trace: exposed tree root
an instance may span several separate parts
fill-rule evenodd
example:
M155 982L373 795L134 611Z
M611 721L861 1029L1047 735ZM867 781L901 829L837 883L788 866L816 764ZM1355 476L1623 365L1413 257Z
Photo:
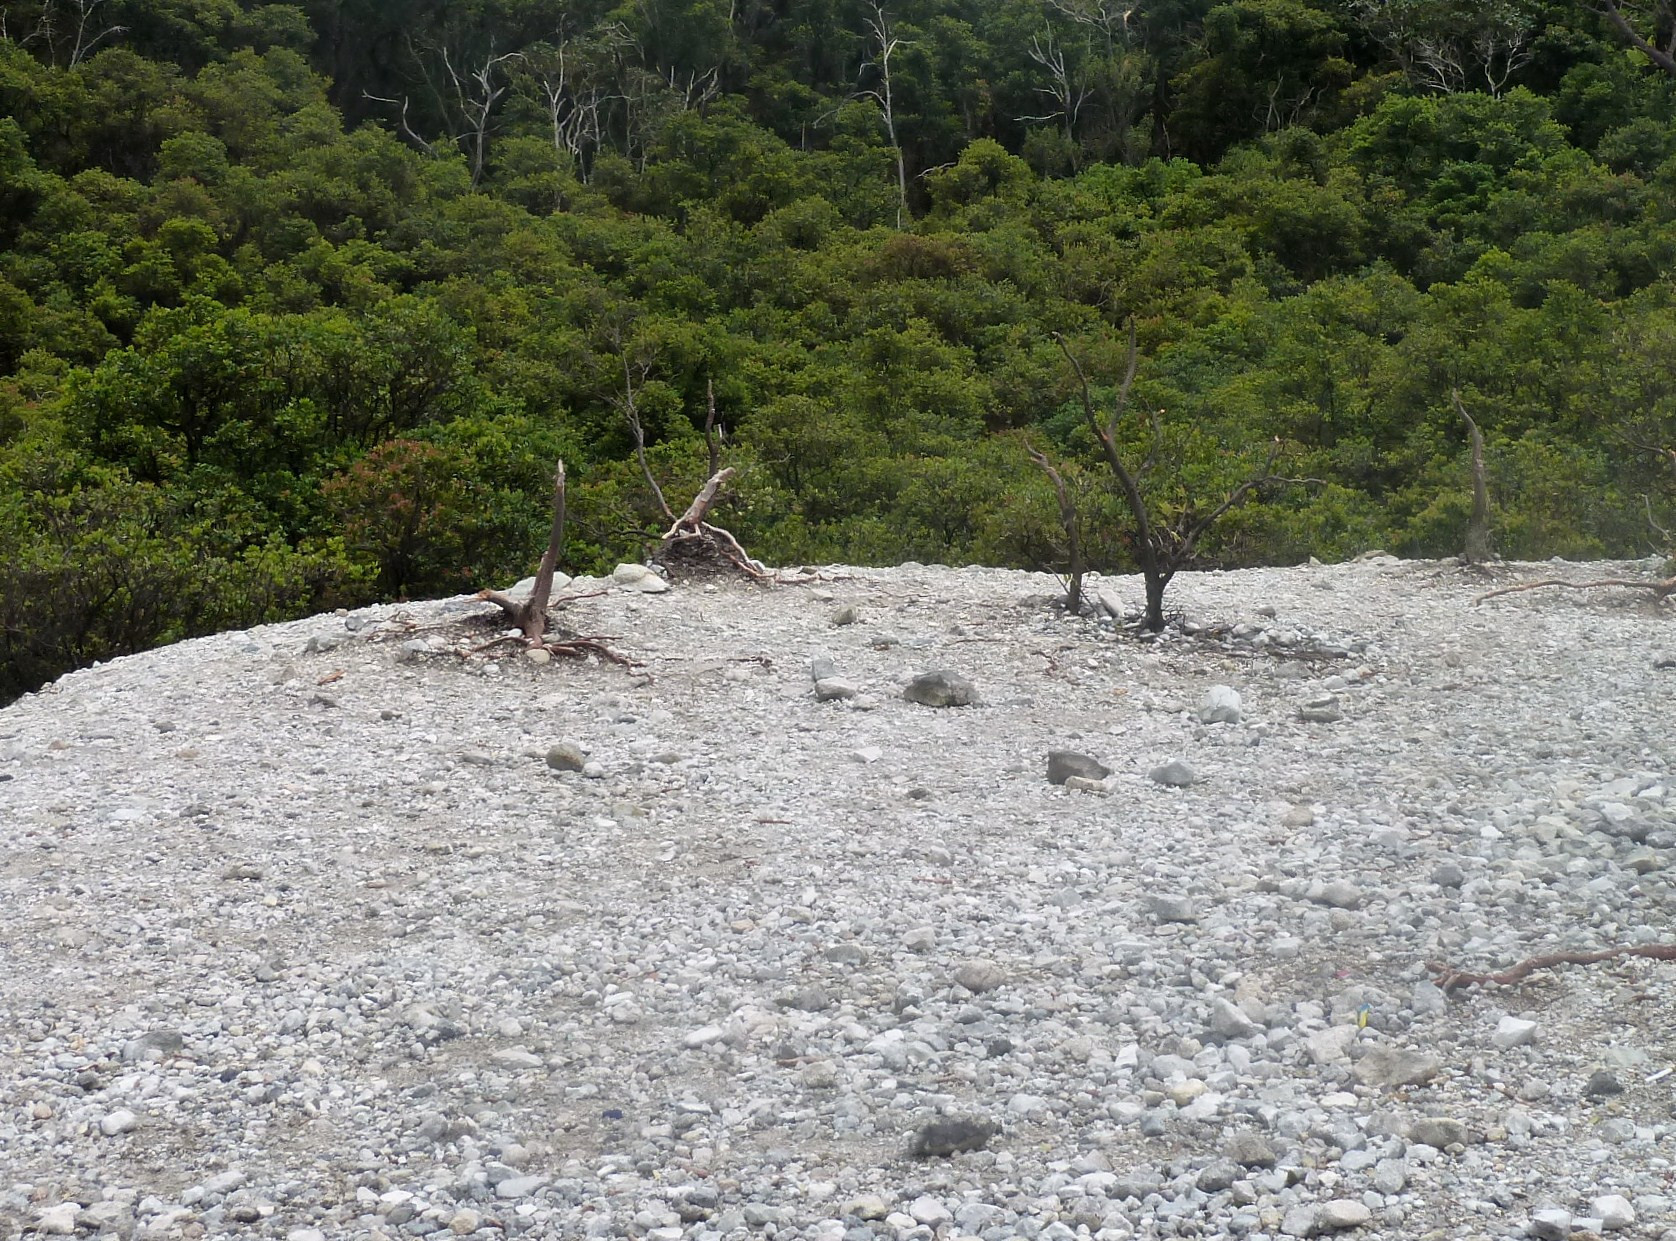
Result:
M663 535L658 549L651 559L673 572L686 576L736 573L758 582L774 581L774 576L761 563L750 557L730 532L705 520L722 487L736 473L730 466L713 473L686 510Z
M1563 952L1530 957L1502 972L1488 973L1473 973L1457 970L1437 962L1428 962L1427 967L1434 975L1434 984L1447 993L1467 986L1508 985L1519 982L1537 970L1564 964L1588 964L1625 957L1637 957L1661 960L1676 960L1676 944L1627 945L1598 951Z
M1662 602L1676 592L1676 577L1663 579L1648 580L1642 579L1603 579L1585 582L1576 582L1560 579L1547 579L1510 586L1491 591L1477 597L1474 601L1475 605L1498 596L1550 587L1577 590L1613 587L1652 591L1656 602Z
M553 514L548 545L542 557L531 593L526 600L516 600L500 592L486 590L479 592L478 598L494 603L503 610L522 633L527 645L533 648L544 645L548 608L556 565L563 541L566 510L566 475L564 463L561 459L556 465L554 494L552 502Z

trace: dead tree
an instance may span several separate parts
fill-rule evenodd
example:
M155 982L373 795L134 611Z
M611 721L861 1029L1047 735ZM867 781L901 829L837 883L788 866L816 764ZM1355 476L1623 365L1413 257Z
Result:
M1081 516L1075 501L1070 494L1062 474L1042 451L1027 443L1025 449L1030 458L1046 475L1055 492L1061 521L1067 537L1067 572L1066 609L1073 616L1080 614L1082 605L1082 583L1086 571L1081 544Z
M544 646L547 621L547 614L555 571L563 543L566 513L566 470L561 459L556 466L549 541L540 562L532 590L527 599L516 600L500 592L483 590L478 597L499 606L522 633L527 645L532 648Z
M732 467L724 467L710 477L684 513L665 532L652 560L673 572L694 575L735 572L754 581L767 581L772 576L763 565L749 556L731 532L707 521L708 513L719 497L722 487L736 474Z
M1152 442L1146 457L1132 469L1117 442L1138 364L1137 333L1133 319L1129 323L1125 371L1109 418L1104 422L1098 417L1086 373L1061 334L1053 335L1077 379L1084 416L1116 481L1131 517L1131 543L1144 580L1146 601L1142 627L1152 633L1164 628L1163 597L1172 578L1195 557L1199 539L1222 517L1262 485L1278 480L1272 471L1281 447L1276 438L1260 472L1238 484L1216 504L1204 510L1190 502L1167 521L1155 515L1142 490L1142 482L1157 462L1164 442L1160 410L1152 416Z
M1469 565L1480 566L1492 560L1489 529L1490 506L1486 476L1483 436L1478 426L1466 410L1457 390L1452 390L1451 395L1456 412L1465 422L1470 436L1473 500L1465 537L1465 557Z
M746 553L734 534L706 520L724 485L736 475L732 467L720 467L720 445L723 433L717 422L713 383L707 383L707 409L705 435L710 472L708 479L685 512L676 517L652 471L645 450L645 433L639 414L634 369L624 353L624 395L620 403L633 441L636 459L646 483L661 513L670 522L650 560L673 572L691 576L719 573L737 573L757 582L772 577L765 567ZM642 363L642 383L650 365Z
M907 186L905 154L897 133L891 61L897 50L905 44L892 32L888 18L881 3L874 3L871 16L866 19L868 31L876 46L875 56L869 67L875 68L879 81L877 88L860 91L862 97L871 99L877 104L895 160L898 189L897 227L901 228L907 208Z

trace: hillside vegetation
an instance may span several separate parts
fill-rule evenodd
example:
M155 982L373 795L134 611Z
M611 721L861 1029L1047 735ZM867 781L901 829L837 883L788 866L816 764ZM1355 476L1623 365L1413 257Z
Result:
M1131 319L1141 351L1127 431L1163 513L1222 496L1280 441L1284 476L1206 536L1205 560L1224 565L1340 557L1376 544L1410 555L1459 551L1469 499L1467 442L1451 391L1485 430L1496 546L1507 555L1641 555L1676 518L1676 474L1656 449L1676 443L1676 24L1669 0L1154 0L1127 7L1113 0L578 0L4 0L0 44L0 701L78 664L186 635L373 599L472 589L527 573L545 540L552 461L569 464L572 572L635 555L660 520L635 463L628 414L645 425L650 469L675 497L703 481L711 406L739 481L723 521L767 561L936 561L1054 567L1063 553L1055 497L1025 448L1050 450L1080 497L1095 565L1132 563L1098 516L1113 500L1056 334L1108 400L1121 380Z

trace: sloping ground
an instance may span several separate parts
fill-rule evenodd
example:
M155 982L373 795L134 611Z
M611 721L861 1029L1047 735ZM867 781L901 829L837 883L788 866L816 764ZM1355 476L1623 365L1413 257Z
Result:
M1487 583L1452 566L1377 559L1352 565L1194 575L1173 590L1186 627L1152 643L1055 609L1051 578L991 570L837 570L808 586L689 585L653 596L577 581L563 621L643 662L644 669L528 660L507 646L464 660L496 632L483 604L462 600L375 609L198 641L82 672L0 713L0 1236L34 1227L148 1237L601 1236L724 1238L1309 1236L1496 1238L1613 1226L1649 1238L1676 1226L1672 1205L1675 962L1633 959L1540 972L1513 988L1441 994L1427 963L1497 969L1535 953L1674 940L1667 862L1676 843L1669 613L1624 593L1534 592L1472 605ZM950 1113L1000 1126L980 1150L911 1158L913 1131ZM934 710L901 699L902 685L931 668L970 677L980 703ZM1047 753L1082 751L1112 770L1093 790L1050 785ZM808 667L824 656L860 696L818 703ZM1238 722L1202 723L1199 703L1213 684L1240 692ZM1178 758L1197 778L1179 789L1148 774ZM564 740L585 753L583 773L548 762ZM1108 578L1107 597L1136 601L1136 583ZM1566 566L1578 579L1647 566Z

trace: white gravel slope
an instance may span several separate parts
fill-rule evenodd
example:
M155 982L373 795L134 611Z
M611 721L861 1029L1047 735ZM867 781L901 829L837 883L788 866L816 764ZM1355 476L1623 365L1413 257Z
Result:
M1495 970L1537 953L1674 940L1669 856L1676 843L1671 615L1630 592L1533 592L1472 604L1488 584L1454 565L1384 560L1181 577L1170 602L1215 632L1148 643L1049 607L1052 578L997 570L836 570L812 587L684 586L655 597L613 590L569 604L561 618L644 663L649 679L613 665L463 661L450 650L493 635L458 623L485 606L463 600L378 608L196 641L74 674L0 713L0 1238L28 1232L136 1237L648 1237L655 1241L1351 1236L1368 1238L1675 1237L1676 962L1636 958L1543 971L1512 987L1439 993L1426 963ZM992 1120L1001 1130L978 1151L914 1159L908 1135L943 1113ZM979 705L931 710L899 697L910 677L933 668L971 677ZM1080 750L1113 769L1102 792L1048 784L1047 752ZM808 664L826 654L862 698L817 703ZM1201 724L1200 698L1219 683L1243 696L1241 722ZM1511 566L1502 577L1641 572L1640 565ZM568 738L588 753L589 773L554 770L548 748ZM1176 758L1200 779L1171 789L1147 774ZM1134 601L1138 582L1108 578L1107 595Z

